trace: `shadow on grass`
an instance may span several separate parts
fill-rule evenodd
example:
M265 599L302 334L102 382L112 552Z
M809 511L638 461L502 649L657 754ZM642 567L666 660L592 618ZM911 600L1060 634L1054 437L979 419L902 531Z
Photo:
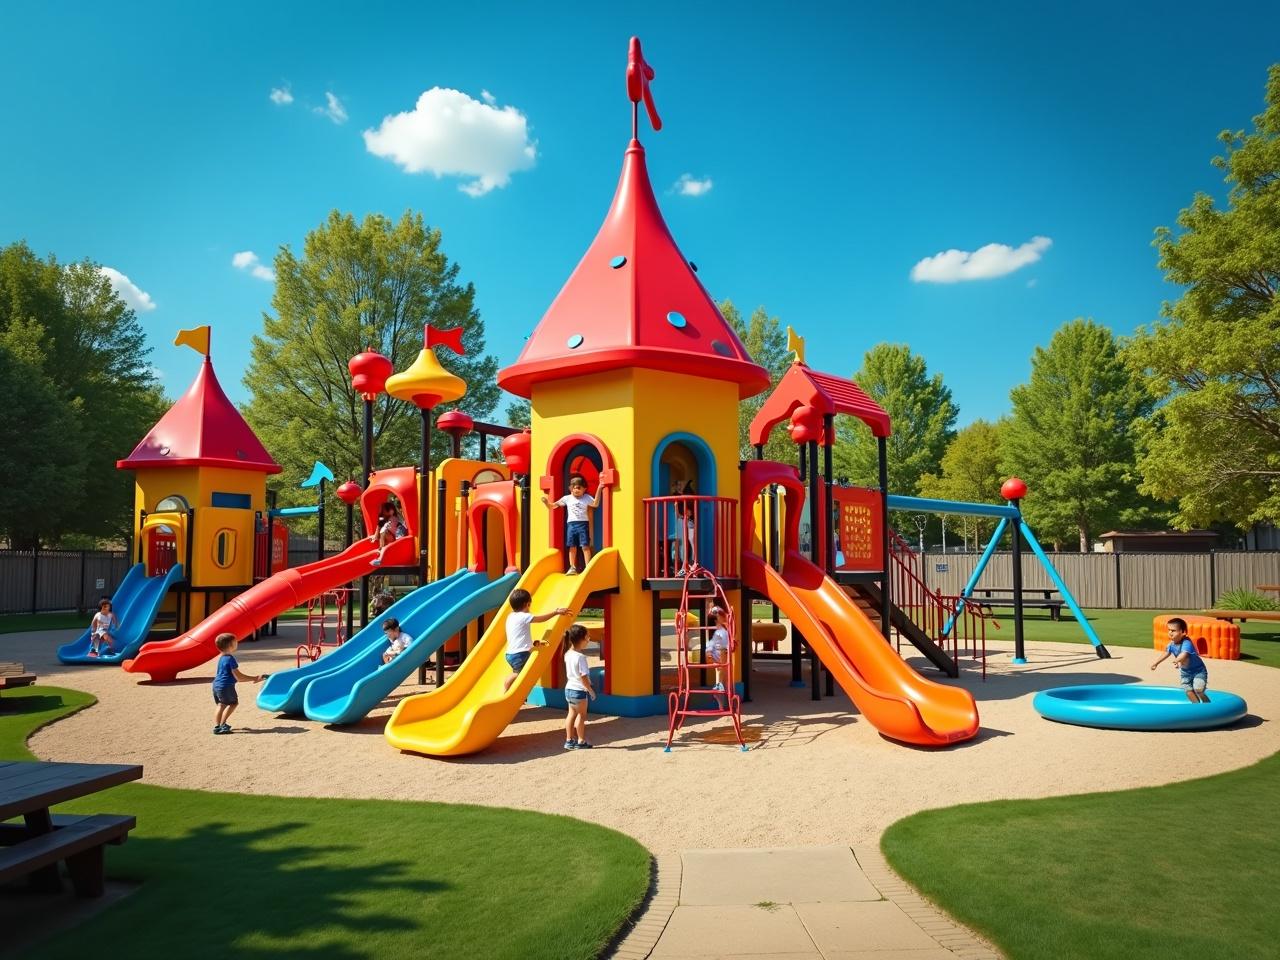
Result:
M63 705L64 701L62 696L42 694L20 697L11 696L7 697L0 696L0 712L12 715L18 715L53 710Z

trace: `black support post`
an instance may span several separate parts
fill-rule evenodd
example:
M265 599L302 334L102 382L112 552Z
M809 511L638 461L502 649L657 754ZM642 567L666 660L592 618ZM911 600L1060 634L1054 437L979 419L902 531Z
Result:
M326 480L322 477L319 481L319 489L317 509L318 522L317 543L317 559L322 561L325 557L325 518Z
M816 566L823 567L822 556L823 551L822 532L820 521L823 497L821 479L818 466L818 445L816 440L811 440L807 445L809 464L809 507L811 560Z
M883 437L877 438L879 483L882 513L882 548L884 572L881 585L881 631L886 640L890 640L891 630L891 616L893 600L891 596L891 580L890 531L888 499L887 438Z
M354 630L354 591L349 591L347 595L346 610L346 639L351 640ZM346 504L346 546L350 547L354 541L354 504ZM269 556L272 546L270 532L268 538L268 546Z
M421 441L419 473L419 567L420 585L424 585L431 579L429 565L429 539L428 532L430 528L429 489L431 462L431 435L432 425L430 408L423 406L420 410L421 416ZM443 577L443 566L437 570L436 580Z
M523 573L529 566L531 553L530 544L530 512L531 496L530 485L531 477L527 473L519 479L520 495L520 533L521 537L520 550L520 569Z
M1014 632L1015 650L1013 662L1019 664L1027 663L1025 654L1022 585L1022 576L1021 521L1020 517L1010 525L1013 539L1012 548L1012 581L1014 612Z
M373 469L373 399L366 398L364 402L364 411L362 463L363 470L361 484L362 489L367 490L370 483L370 475ZM362 629L368 624L369 614L369 603L370 577L366 575L361 578L360 595L360 625Z

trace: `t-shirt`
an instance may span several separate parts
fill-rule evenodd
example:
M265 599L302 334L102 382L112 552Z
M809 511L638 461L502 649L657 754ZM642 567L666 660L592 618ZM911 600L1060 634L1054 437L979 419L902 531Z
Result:
M1193 676L1201 672L1207 672L1207 668L1199 654L1193 641L1184 638L1181 642L1171 641L1166 647L1166 652L1177 656L1184 652L1190 653L1189 658L1185 664L1179 664L1179 668L1182 674Z
M397 655L403 652L413 640L412 636L401 630L398 636L390 641L389 651Z
M566 685L566 690L574 690L586 692L587 688L582 679L587 676L589 671L587 656L582 652L571 649L564 654Z
M238 662L232 654L224 654L219 657L216 675L213 683L214 687L234 686L237 681L234 672L238 667Z
M589 519L588 508L594 506L596 501L589 493L578 497L571 494L567 494L555 501L556 505L567 507L567 521L572 522L585 522Z
M527 611L511 612L506 621L507 646L506 653L512 653L527 652L533 650L532 632L531 628L534 615Z
M710 639L707 646L707 656L709 661L720 661L724 659L729 649L730 641L728 631L723 627L717 627Z
M393 538L400 538L407 535L407 528L401 520L397 518L390 518L382 523L380 527L380 534L388 534Z
M100 612L93 615L91 630L94 635L98 635L109 630L115 618L113 613L104 613Z

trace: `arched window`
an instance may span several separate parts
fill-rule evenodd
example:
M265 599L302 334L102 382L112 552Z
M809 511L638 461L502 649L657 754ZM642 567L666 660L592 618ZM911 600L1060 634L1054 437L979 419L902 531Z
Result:
M222 528L215 533L212 543L212 558L215 565L222 569L226 569L234 565L236 553L236 531L229 528Z
M163 498L157 505L155 512L179 512L186 513L189 509L189 505L187 500L180 495L173 494Z

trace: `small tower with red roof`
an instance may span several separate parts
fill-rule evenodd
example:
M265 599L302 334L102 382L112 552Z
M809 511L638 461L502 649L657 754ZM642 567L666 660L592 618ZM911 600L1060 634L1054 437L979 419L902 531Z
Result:
M208 328L201 328L204 360L192 384L117 467L135 471L134 561L147 563L147 575L157 575L174 563L183 564L185 587L167 601L181 625L196 623L253 583L256 534L262 517L266 516L266 476L282 471L221 388L208 355Z
M768 388L768 373L753 361L699 279L696 266L680 251L659 210L638 136L638 105L643 100L655 130L661 127L647 83L653 76L633 39L627 83L633 111L633 127L613 201L594 241L530 337L516 362L498 373L499 385L531 401L532 555L564 543L564 511L549 511L538 506L539 492L553 500L566 493L568 476L582 473L597 501L591 538L596 549L612 546L619 550L619 586L605 601L611 623L605 693L630 700L625 712L660 713L667 705L654 686L654 596L646 564L652 558L653 518L646 536L646 498L671 494L673 482L689 483L698 495L738 498L738 402Z

